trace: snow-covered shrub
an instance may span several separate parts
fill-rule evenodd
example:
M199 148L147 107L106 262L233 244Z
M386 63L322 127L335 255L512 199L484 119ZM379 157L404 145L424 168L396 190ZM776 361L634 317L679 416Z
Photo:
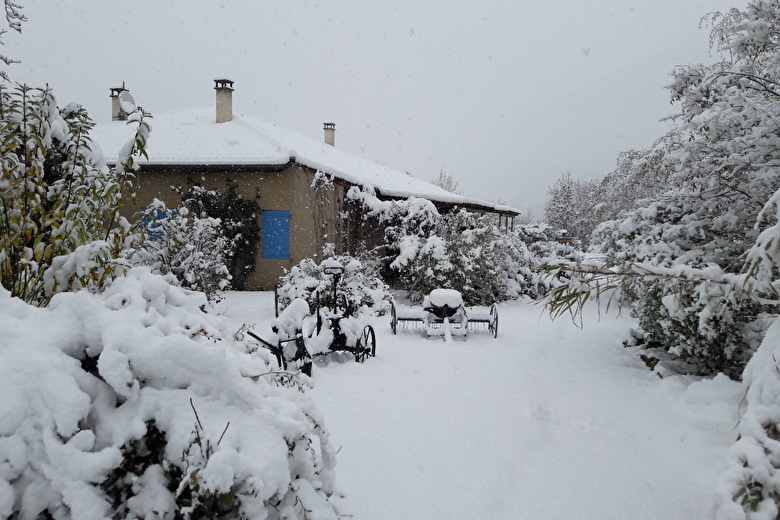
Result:
M26 301L45 305L54 293L84 287L99 288L114 276L118 266L114 261L131 240L132 226L118 213L124 201L133 197L133 181L138 168L134 158L145 153L144 148L150 129L144 112L140 110L129 115L129 123L137 125L136 135L119 152L117 167L109 168L102 157L93 151L89 133L94 124L81 106L72 104L58 111L52 90L18 86L13 91L0 90L0 140L3 144L0 154L0 281L7 290Z
M298 388L306 379L271 371L266 352L236 339L223 317L207 315L198 309L207 301L202 293L185 291L144 268L134 268L97 296L86 291L57 294L47 308L30 306L0 287L0 479L0 518L49 518L82 520L102 518L304 518L337 519L337 515L329 500L334 484L334 451L312 399Z
M388 287L376 274L377 273L357 259L344 254L324 259L320 264L309 258L304 259L284 276L280 278L277 288L277 293L280 310L284 309L293 301L300 298L308 302L311 311L315 310L318 298L320 306L333 308L333 278L324 271L328 265L338 265L345 268L338 285L338 295L344 295L344 300L339 301L340 308L346 305L346 315L369 314L382 315L389 311L391 298Z
M721 372L734 379L739 379L747 363L760 344L767 324L761 317L768 309L730 284L716 283L704 280L687 280L669 277L652 280L638 279L626 289L635 295L630 313L637 318L647 349L660 349L670 354L672 359L686 365L677 364L679 371L703 375L712 375Z
M543 294L546 289L539 258L533 251L541 252L549 243L538 242L530 247L526 242L525 228L521 226L517 231L501 230L491 218L477 215L463 210L440 216L436 226L427 237L415 234L402 236L390 250L398 253L389 265L397 272L403 287L413 301L420 301L435 288L448 288L460 291L468 305L483 304L524 296L535 298ZM394 230L391 226L388 230L388 235L392 236Z
M469 305L484 304L521 296L538 297L546 291L540 254L552 256L571 253L571 248L555 242L554 232L547 226L519 226L515 231L501 230L494 217L478 215L461 210L441 215L430 201L413 197L405 200L380 201L370 190L351 188L347 196L363 205L366 217L385 225L385 267L382 272L388 282L407 291L409 298L414 301L420 301L435 288L450 288L460 291Z
M603 226L603 230L611 230L611 237L604 237L614 247L609 252L618 265L622 262L631 262L669 270L670 276L630 279L628 283L632 315L638 318L648 344L666 350L676 359L690 363L691 370L696 373L713 374L721 371L733 377L739 377L746 363L759 344L765 327L760 315L768 310L759 303L746 297L737 297L742 293L728 283L712 282L740 272L744 264L744 255L757 238L758 232L753 229L758 213L743 204L719 209L703 202L704 194L678 191L669 193L632 212L619 225ZM689 269L702 273L698 278L686 281L676 274Z
M478 216L462 210L441 216L433 233L423 239L415 236L405 238L399 245L400 254L390 265L399 272L400 278L411 299L420 300L436 288L447 288L459 290L468 304L488 304L496 301L518 296L523 289L524 277L517 277L522 267L533 260L527 246L508 233L502 233L490 219Z
M728 468L719 479L717 518L723 520L775 520L780 511L780 322L775 317L774 323L770 326L760 346L747 365L743 374L743 384L745 388L745 410L740 420L737 441L728 452ZM745 284L755 299L765 303L777 304L780 299L780 196L779 189L765 205L760 215L761 223L767 225L747 255L749 264L748 277Z
M150 217L143 237L138 237L136 241L138 245L124 253L131 265L148 265L154 273L174 275L182 287L205 293L210 302L218 298L219 294L230 287L230 276L226 263L226 257L230 255L230 245L223 235L221 222L216 218L192 216L187 208L183 206L173 209L168 209L157 198L146 210Z
M769 323L768 314L773 310L755 297L756 280L742 274L727 273L714 264L700 269L683 265L657 266L647 262L634 262L610 257L590 255L580 261L550 267L550 277L555 286L545 298L545 305L554 317L568 312L574 317L581 316L581 309L588 300L609 306L628 306L633 316L639 320L640 329L633 334L635 340L651 351L652 357L671 360L674 372L713 375L721 372L738 379L745 365L757 348Z
M776 321L768 330L760 347L748 364L743 375L743 383L746 389L745 401L746 407L739 423L736 443L728 450L728 468L721 476L718 483L718 508L716 517L720 520L776 520L780 510L780 322Z
M260 249L260 227L258 223L261 209L256 199L244 199L238 191L238 186L232 179L227 179L223 189L206 189L199 185L191 183L186 189L178 185L174 190L182 196L182 206L187 207L192 215L201 219L218 219L222 226L222 234L227 244L224 255L225 260L231 279L231 287L240 290L246 289L247 280L254 271L257 257Z

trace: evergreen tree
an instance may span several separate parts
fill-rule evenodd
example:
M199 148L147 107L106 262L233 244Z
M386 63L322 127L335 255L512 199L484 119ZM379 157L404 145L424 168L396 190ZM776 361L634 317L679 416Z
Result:
M591 234L596 225L594 208L597 202L598 184L594 181L584 181L572 179L570 171L566 171L548 190L548 199L545 205L545 221L552 227L566 231L566 236L575 240L584 248L588 245Z

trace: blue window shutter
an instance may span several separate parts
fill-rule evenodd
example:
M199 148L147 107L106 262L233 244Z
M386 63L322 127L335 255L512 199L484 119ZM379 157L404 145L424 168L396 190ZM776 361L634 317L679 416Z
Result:
M261 236L262 258L277 259L289 259L289 225L290 213L287 211L263 211L261 217Z
M172 218L177 213L176 210L168 210L168 214L164 211L157 209L154 213L155 222L153 222L151 217L147 215L143 216L142 220L145 230L147 240L154 242L162 242L162 233L157 230L161 225L158 221L168 218ZM146 207L141 207L141 213L145 212Z

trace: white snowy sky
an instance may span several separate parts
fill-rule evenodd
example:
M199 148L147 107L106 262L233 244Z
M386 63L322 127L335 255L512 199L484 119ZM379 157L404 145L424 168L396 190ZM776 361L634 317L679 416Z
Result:
M430 181L443 169L455 177L465 195L503 202L539 214L549 186L567 169L577 178L590 178L612 170L619 150L647 147L671 126L658 120L675 112L664 88L674 65L711 61L707 28L698 29L700 18L709 12L746 5L726 0L629 0L521 2L514 0L414 0L410 1L374 0L132 0L22 0L28 20L21 35L7 33L2 52L23 62L8 69L13 81L52 86L61 104L80 101L98 122L110 119L109 87L125 82L137 101L151 113L214 103L213 78L223 75L235 80L234 109L321 139L323 121L336 122L336 146Z

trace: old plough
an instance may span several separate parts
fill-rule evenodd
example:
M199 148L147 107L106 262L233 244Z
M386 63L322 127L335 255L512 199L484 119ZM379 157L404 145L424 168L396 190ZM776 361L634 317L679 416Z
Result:
M314 310L310 309L310 304L304 299L296 297L277 317L272 323L273 338L266 340L248 330L247 333L275 355L280 367L287 369L289 365L294 365L307 375L311 375L312 358L324 356L333 352L347 352L352 354L358 363L376 355L376 336L372 326L363 324L358 318L349 314L346 295L338 291L338 284L345 268L334 262L324 268L324 273L332 278L332 296L333 308L320 304L320 294L314 294Z

